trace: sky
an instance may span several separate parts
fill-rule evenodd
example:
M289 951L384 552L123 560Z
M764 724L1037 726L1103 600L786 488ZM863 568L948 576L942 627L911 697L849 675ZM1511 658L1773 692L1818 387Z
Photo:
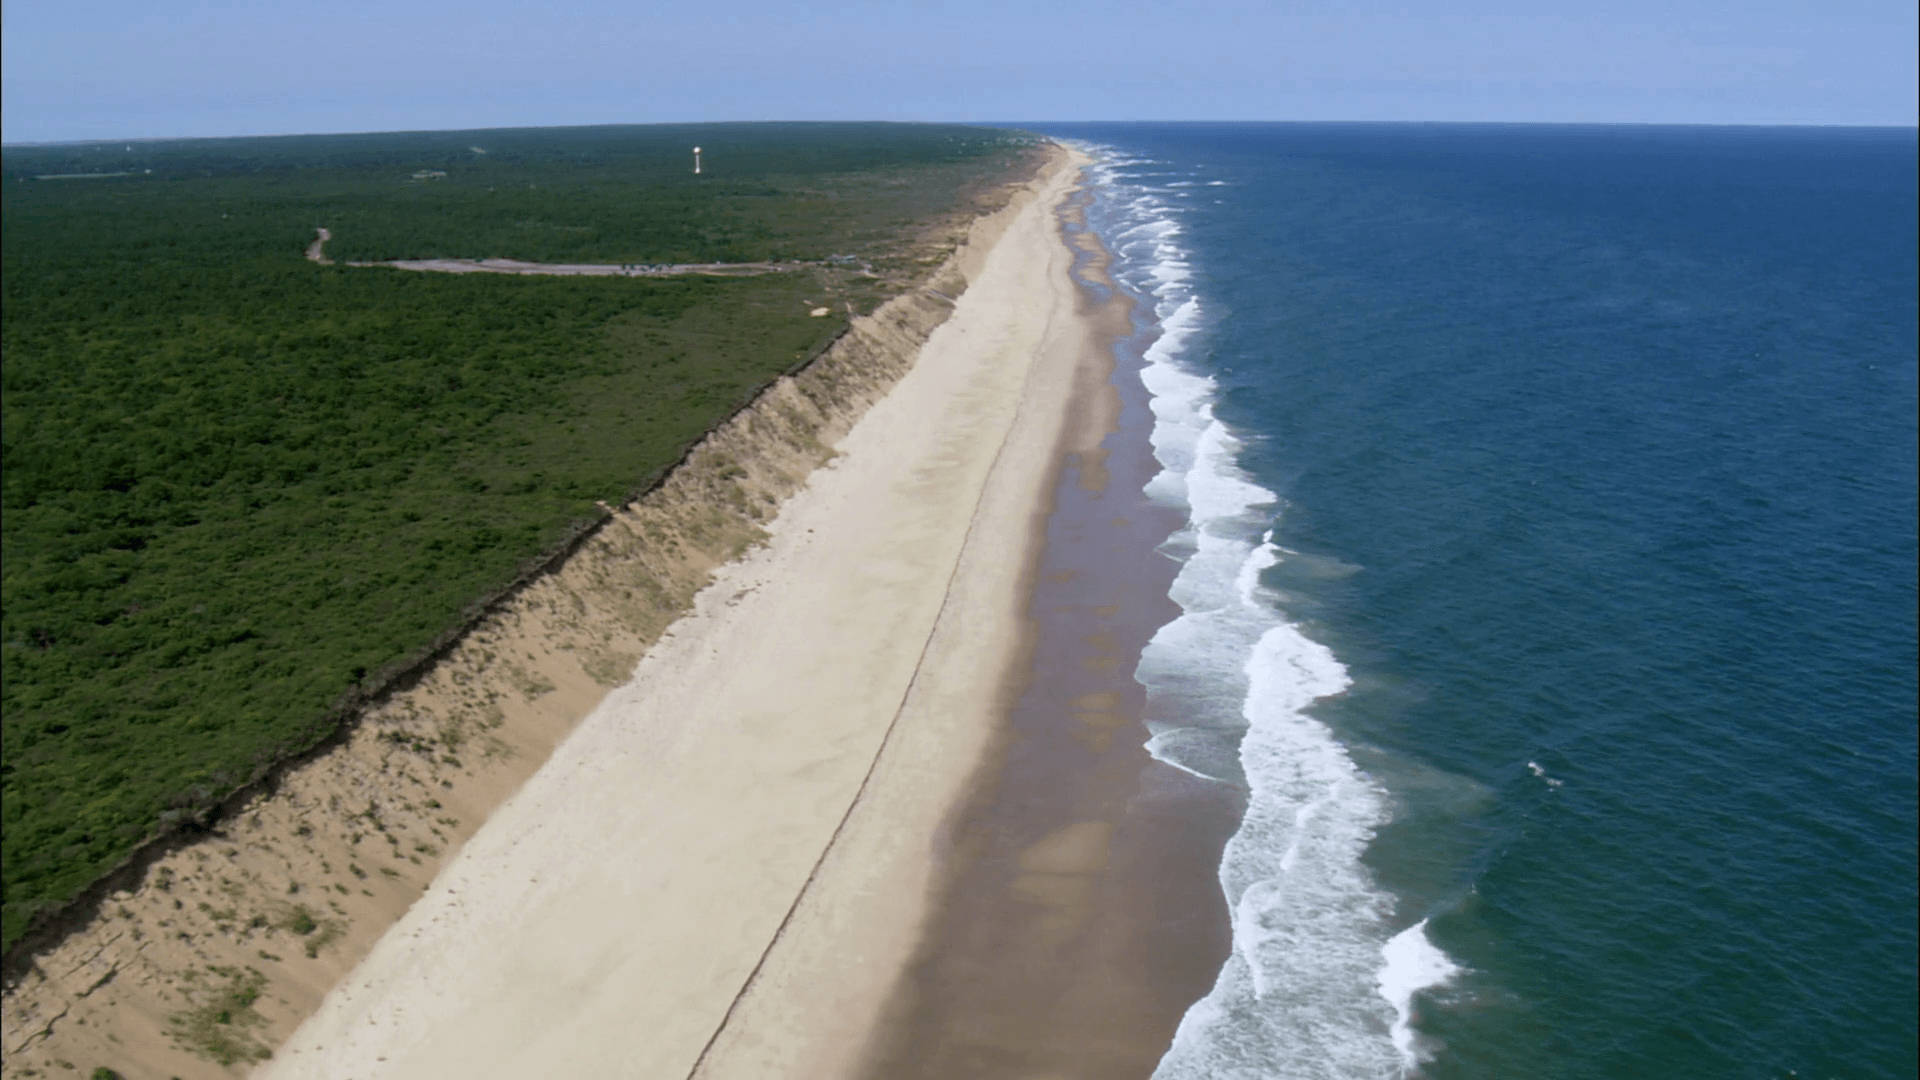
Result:
M818 3L741 0L586 2L547 7L514 0L349 0L299 5L243 0L7 0L0 8L0 135L11 142L619 123L859 119L998 122L1094 120L1338 120L1915 125L1917 15L1913 0L1718 0L1451 0L1413 3L1011 0Z

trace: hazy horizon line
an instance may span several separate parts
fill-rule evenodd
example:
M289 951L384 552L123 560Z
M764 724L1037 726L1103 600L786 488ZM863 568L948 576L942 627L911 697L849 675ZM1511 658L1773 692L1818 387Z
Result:
M874 118L821 120L609 121L589 123L531 124L492 124L469 127L423 127L122 136L36 139L8 141L0 134L0 149L78 146L106 143L148 143L367 135L441 134L469 132L622 127L741 127L761 125L835 125L952 126L997 129L1017 129L1053 125L1125 125L1136 124L1229 125L1357 125L1527 127L1618 127L1820 129L1920 131L1920 123L1723 121L1602 120L1516 120L1325 118L1303 119L1063 119L1014 121L998 120L899 120Z

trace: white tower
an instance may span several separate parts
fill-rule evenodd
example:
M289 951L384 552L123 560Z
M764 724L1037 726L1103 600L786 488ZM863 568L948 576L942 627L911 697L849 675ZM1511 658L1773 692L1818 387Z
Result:
M694 166L693 171L695 175L701 174L701 148L697 146L693 148Z

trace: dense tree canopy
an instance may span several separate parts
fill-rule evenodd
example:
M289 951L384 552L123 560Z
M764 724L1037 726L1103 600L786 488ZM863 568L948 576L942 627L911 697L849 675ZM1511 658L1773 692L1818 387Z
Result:
M3 453L3 700L4 936L9 947L37 913L63 903L183 809L206 807L265 763L325 737L329 704L418 651L594 511L646 483L710 426L834 337L847 306L869 308L927 260L950 217L1016 162L1019 140L999 133L942 127L735 125L717 127L556 129L8 148L4 160ZM486 257L608 262L809 260L811 269L743 278L502 277L315 265L301 256L319 224L333 230L337 258ZM692 177L687 151L696 140L707 149L706 175ZM836 315L811 319L808 309L831 295Z

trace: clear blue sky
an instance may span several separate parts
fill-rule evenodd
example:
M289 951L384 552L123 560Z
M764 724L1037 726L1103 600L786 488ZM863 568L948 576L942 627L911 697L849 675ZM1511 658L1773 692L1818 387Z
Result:
M1815 2L1664 0L1433 0L1411 3L1070 0L805 3L740 0L585 2L559 9L502 0L352 0L294 5L255 0L8 0L0 10L0 103L6 141L607 123L791 119L1007 120L1318 119L1867 124L1916 123L1915 0L1823 0Z

